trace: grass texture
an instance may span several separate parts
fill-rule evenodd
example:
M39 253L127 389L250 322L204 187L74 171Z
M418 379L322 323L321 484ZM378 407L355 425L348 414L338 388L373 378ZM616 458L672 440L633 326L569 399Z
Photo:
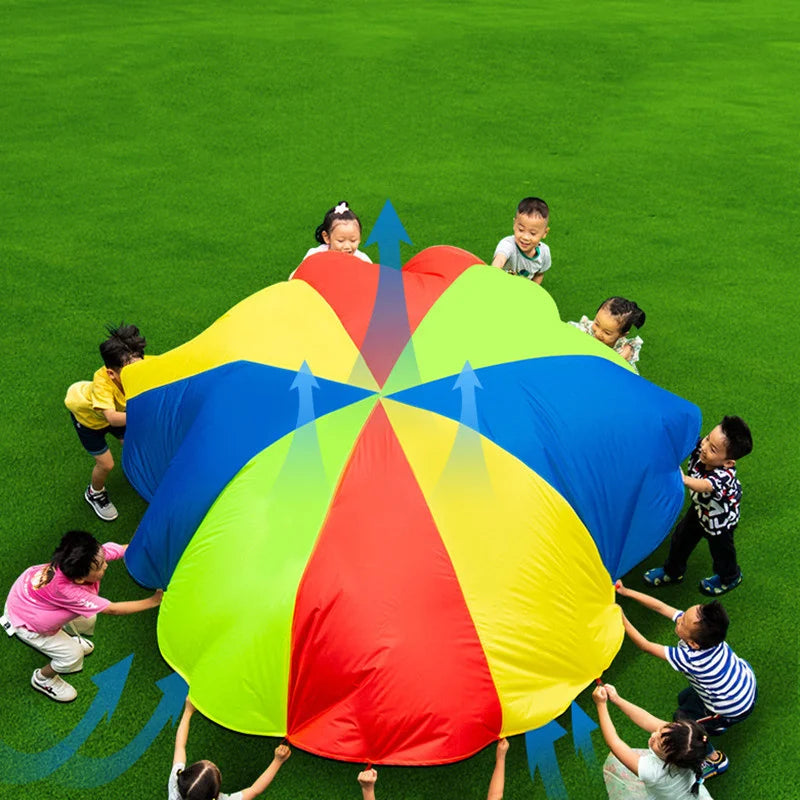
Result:
M345 197L369 227L390 197L414 243L402 249L404 260L430 244L455 244L489 261L497 240L509 234L516 201L532 193L550 202L553 268L544 280L565 319L577 319L614 293L634 298L647 312L641 374L700 405L706 430L726 413L742 414L752 426L756 450L739 465L745 494L737 541L745 582L724 601L732 620L728 642L755 667L761 691L756 713L722 740L732 768L709 786L714 798L794 798L798 781L797 501L798 318L795 267L799 208L796 86L800 75L800 6L788 0L542 3L355 0L337 6L304 0L236 3L6 0L0 28L0 293L3 312L0 327L0 585L6 589L26 566L46 561L64 529L85 527L99 537L128 542L145 507L117 468L108 485L121 517L110 526L98 521L81 496L92 468L70 428L62 400L69 383L92 376L105 323L124 319L139 324L156 354L190 339L243 297L288 275L308 247L325 210ZM80 697L69 707L55 707L26 685L41 657L14 639L0 643L3 745L30 753L53 746L71 732L95 695L90 676L134 652L128 686L113 717L99 725L80 752L97 757L114 754L140 731L160 699L154 682L169 673L157 650L153 612L100 620L96 652L74 682ZM15 788L7 762L0 778L0 798L164 798L174 733L168 725L129 771L104 787L82 791L65 788L59 771L36 783ZM464 800L484 798L494 758L492 748L460 764L424 769L381 768L377 790L380 798ZM268 764L275 741L237 735L196 718L190 741L190 758L208 757L220 764L227 792L248 784ZM626 696L661 716L669 715L684 678L625 643L606 677ZM355 768L296 752L266 794L273 799L359 797ZM605 797L599 766L586 765L566 735L555 745L567 793L571 799ZM541 777L531 782L522 737L514 738L508 760L506 798L545 798ZM692 558L685 584L663 591L666 601L684 608L701 600L695 584L711 570L703 544ZM144 596L119 563L111 566L102 589L112 600ZM651 639L672 642L669 623L627 603L632 620ZM644 747L645 738L617 715L623 738ZM593 735L599 764L606 751L598 730ZM578 703L594 714L588 690ZM665 545L645 565L660 563ZM639 586L639 568L627 580Z

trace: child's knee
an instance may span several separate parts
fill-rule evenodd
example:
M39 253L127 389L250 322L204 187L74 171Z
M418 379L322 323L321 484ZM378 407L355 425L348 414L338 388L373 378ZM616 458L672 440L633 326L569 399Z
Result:
M63 674L67 674L81 671L83 668L84 652L79 640L73 637L68 637L71 642L63 642L59 648L59 652L51 656L51 667L56 673Z
M95 456L96 466L106 472L110 472L113 468L115 463L110 450L106 450L101 454Z

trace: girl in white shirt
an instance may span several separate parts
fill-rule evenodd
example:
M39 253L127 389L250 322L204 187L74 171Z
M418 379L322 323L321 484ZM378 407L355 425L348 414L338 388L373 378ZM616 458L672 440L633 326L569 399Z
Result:
M593 693L602 734L611 751L604 767L604 777L610 800L633 798L640 800L712 800L703 783L703 763L707 755L708 738L702 727L692 720L669 722L656 718L643 709L621 698L611 684L597 685ZM620 738L609 715L608 700L621 709L637 726L651 733L647 749L633 749Z

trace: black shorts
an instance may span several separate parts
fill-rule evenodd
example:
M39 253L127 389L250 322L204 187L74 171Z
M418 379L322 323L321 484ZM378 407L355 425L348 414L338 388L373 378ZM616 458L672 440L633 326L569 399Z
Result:
M70 412L71 421L84 448L91 456L100 456L108 450L108 446L106 442L106 435L110 433L119 440L123 440L126 430L126 426L109 426L99 429L92 429L85 426L78 422L72 413Z

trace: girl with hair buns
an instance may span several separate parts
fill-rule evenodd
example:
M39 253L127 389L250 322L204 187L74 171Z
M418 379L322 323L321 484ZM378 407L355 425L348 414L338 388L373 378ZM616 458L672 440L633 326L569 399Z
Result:
M669 722L656 718L640 707L620 697L612 684L596 686L592 696L596 705L601 732L611 751L604 766L604 778L610 800L712 800L703 783L703 763L707 755L708 738L703 728L694 721L684 720ZM620 738L610 717L608 706L609 701L615 705L638 726L649 733L648 749L633 749Z
M632 327L639 329L645 325L646 314L635 302L622 297L614 296L602 301L592 321L584 314L579 322L568 323L584 331L613 349L632 365L637 363L643 341L639 336L626 337Z

